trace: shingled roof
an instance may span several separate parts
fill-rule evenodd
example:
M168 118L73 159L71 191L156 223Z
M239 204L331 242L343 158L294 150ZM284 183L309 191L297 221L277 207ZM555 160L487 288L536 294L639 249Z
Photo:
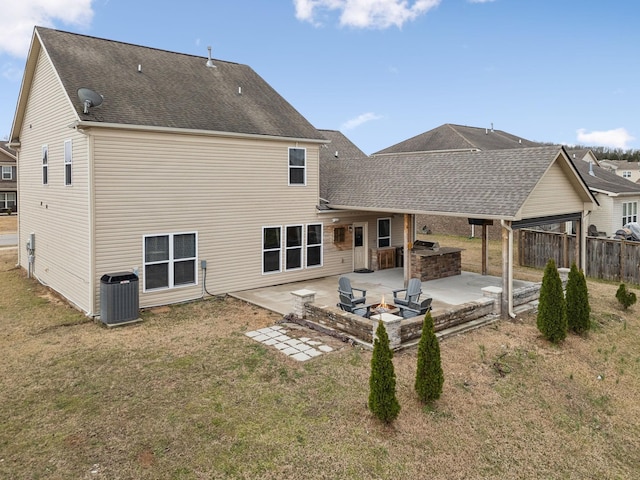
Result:
M40 27L36 27L35 33L49 57L80 120L109 123L273 136L320 140L324 138L313 126L249 66L220 60L214 60L215 68L206 68L207 58L161 50ZM84 114L76 93L80 87L88 88L103 96L104 100L100 107L91 108L88 114Z
M482 151L536 147L543 144L530 141L500 130L489 129L449 124L445 124L394 145L373 154L374 155L407 153L412 152L440 151L463 150L467 151L476 150Z
M330 143L323 145L320 149L320 163L319 167L320 197L324 199L328 191L330 185L340 181L339 172L333 167L338 159L364 159L369 157L343 134L339 131L333 130L319 130Z
M561 147L555 146L540 147L480 152L450 152L375 156L355 159L336 159L333 163L334 174L342 180L328 185L326 195L330 207L421 214L436 214L485 218L517 219L518 212L549 167L560 157L571 163Z
M607 193L617 195L640 195L640 185L624 178L609 170L582 160L577 160L573 162L589 189L596 192Z
M5 144L0 144L0 152L2 155L0 158L3 162L13 163L16 162L16 151L10 148Z

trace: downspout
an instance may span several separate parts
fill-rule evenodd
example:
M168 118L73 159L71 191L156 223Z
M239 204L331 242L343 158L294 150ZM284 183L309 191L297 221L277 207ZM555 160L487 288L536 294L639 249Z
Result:
M510 223L506 223L502 218L501 221L501 226L508 231L508 298L508 315L512 318L517 317L513 311L513 230Z

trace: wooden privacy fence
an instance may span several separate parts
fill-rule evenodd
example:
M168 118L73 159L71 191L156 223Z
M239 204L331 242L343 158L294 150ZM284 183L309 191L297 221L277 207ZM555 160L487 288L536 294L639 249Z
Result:
M640 242L632 242L605 238L587 237L586 266L585 274L590 277L607 280L632 284L640 284ZM576 258L576 236L567 234L523 229L519 231L519 265L537 268L544 268L548 260L552 257L558 267L570 267Z

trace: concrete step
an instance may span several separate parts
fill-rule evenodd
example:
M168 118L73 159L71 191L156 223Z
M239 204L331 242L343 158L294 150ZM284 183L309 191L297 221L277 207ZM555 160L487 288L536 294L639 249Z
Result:
M436 332L436 336L441 339L445 338L479 328L483 326L488 325L497 321L501 318L496 315L489 315L484 317L474 320L467 322L445 329Z

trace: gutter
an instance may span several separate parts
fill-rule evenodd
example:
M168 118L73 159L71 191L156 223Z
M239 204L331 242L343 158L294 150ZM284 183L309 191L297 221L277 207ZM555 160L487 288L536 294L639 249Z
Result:
M179 134L186 135L213 136L219 137L242 138L277 140L279 141L300 142L320 144L329 144L331 141L324 139L316 139L289 137L282 136L254 134L192 129L179 128L155 126L133 125L87 121L80 120L72 123L69 127L79 129L99 128L136 131L149 132L158 132Z

